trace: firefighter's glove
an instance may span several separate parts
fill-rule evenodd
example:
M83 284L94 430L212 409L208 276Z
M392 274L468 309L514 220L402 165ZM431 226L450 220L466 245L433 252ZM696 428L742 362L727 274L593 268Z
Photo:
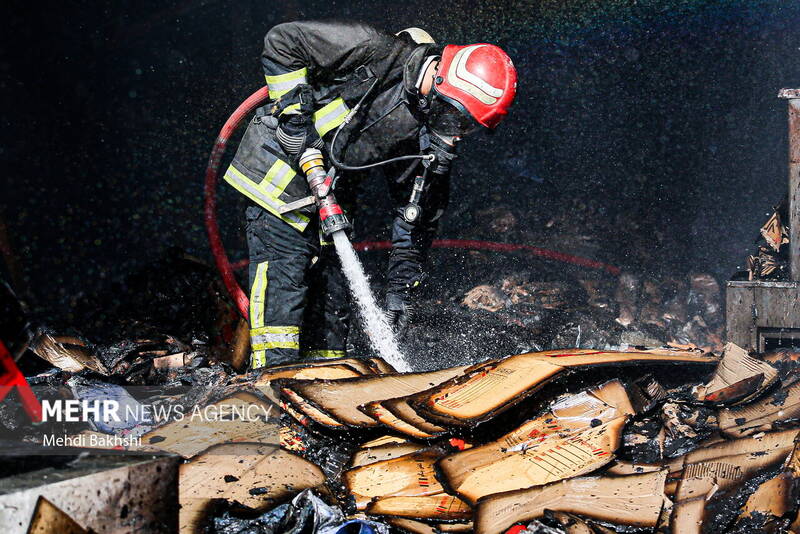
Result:
M413 322L415 309L410 295L407 293L388 293L386 297L387 311L387 320L399 339L403 339L407 332L409 325Z
M429 168L431 172L438 174L447 174L450 170L453 160L457 157L455 145L447 142L434 132L429 135L429 145L425 152L427 154L431 154L435 157L434 161L424 160L424 165Z
M279 125L276 131L276 138L283 149L288 155L299 157L308 148L321 148L323 144L314 125L313 116L315 106L312 86L302 83L280 97L273 105L271 113L278 118Z

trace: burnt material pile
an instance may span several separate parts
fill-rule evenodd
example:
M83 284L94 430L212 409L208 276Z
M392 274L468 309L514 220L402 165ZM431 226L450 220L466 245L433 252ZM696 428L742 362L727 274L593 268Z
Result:
M698 273L683 277L647 278L624 272L616 281L586 278L570 282L546 281L515 275L504 278L496 284L476 286L464 295L461 304L468 309L490 312L509 324L526 328L535 347L548 349L570 346L599 349L639 345L658 346L666 344L682 348L699 347L709 351L722 350L723 315L720 285L712 275Z
M797 427L800 420L800 379L791 353L774 354L763 360L729 344L721 359L698 351L664 350L609 352L576 349L522 354L467 367L456 367L427 373L389 374L317 379L277 377L269 382L285 408L305 428L304 436L333 436L340 451L350 450L349 463L341 473L329 472L325 491L347 512L366 515L412 533L467 531L501 533L515 525L525 525L531 532L626 532L634 530L669 532L788 532L791 525L798 526L797 511L800 482L800 444Z
M747 269L748 280L790 280L789 249L790 235L788 209L788 197L776 207L772 215L760 230L760 241L756 253L747 257Z

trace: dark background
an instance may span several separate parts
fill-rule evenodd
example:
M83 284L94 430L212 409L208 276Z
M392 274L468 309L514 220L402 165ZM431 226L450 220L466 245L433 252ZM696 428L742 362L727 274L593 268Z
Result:
M76 296L108 282L177 246L209 259L202 217L202 182L207 156L217 132L229 113L264 81L258 61L263 34L276 22L322 17L357 18L394 31L410 26L425 27L439 42L464 44L485 41L501 45L514 59L520 78L517 103L496 135L465 140L455 177L451 207L440 234L446 237L483 237L478 211L499 206L514 211L524 232L489 237L576 252L643 273L708 271L723 279L742 266L760 227L786 190L786 104L775 96L781 87L800 87L800 1L567 1L450 2L201 0L187 1L5 2L2 12L5 42L0 58L2 100L0 211L20 260L27 290L36 309L62 313ZM232 258L245 255L240 218L244 202L233 189L220 185L220 219ZM385 238L389 215L378 179L365 190L370 206L358 221L360 238ZM561 221L546 233L543 229L553 214ZM579 246L571 236L578 234L585 238Z

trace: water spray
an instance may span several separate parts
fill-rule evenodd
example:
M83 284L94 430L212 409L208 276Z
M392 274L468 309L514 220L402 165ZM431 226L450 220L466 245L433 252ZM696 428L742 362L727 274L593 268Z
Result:
M300 167L306 175L309 187L318 208L322 233L328 238L332 238L345 275L364 322L365 330L372 345L388 363L401 372L407 372L411 370L400 351L394 338L394 334L384 315L378 306L369 285L369 281L346 233L351 225L332 192L336 169L331 168L327 173L324 168L322 154L317 148L305 150L299 161Z

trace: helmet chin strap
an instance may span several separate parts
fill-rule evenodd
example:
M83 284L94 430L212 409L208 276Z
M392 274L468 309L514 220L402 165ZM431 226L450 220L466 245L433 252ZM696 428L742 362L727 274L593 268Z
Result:
M419 94L425 98L430 91L433 79L435 77L436 69L432 72L430 77L431 85L427 87L426 91L424 87L425 83L425 77L428 72L431 65L435 62L438 63L442 57L435 55L433 56L428 56L424 61L417 79L415 85Z

